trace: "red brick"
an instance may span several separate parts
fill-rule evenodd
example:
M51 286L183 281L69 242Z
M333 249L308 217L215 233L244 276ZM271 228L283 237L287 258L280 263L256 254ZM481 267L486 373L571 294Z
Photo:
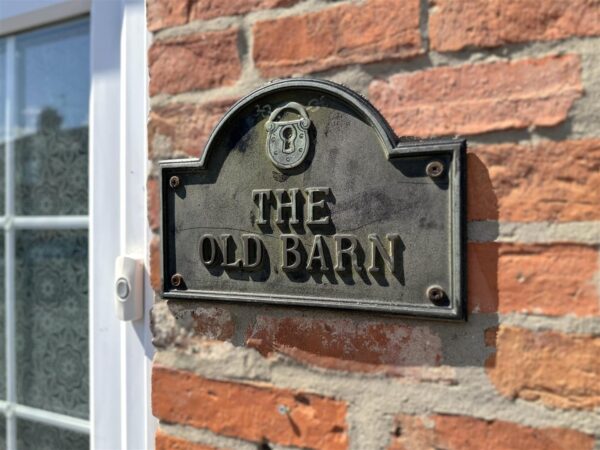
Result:
M265 77L286 75L319 71L348 64L367 63L388 59L409 58L423 53L419 29L419 0L408 0L400 2L392 0L370 0L364 4L356 5L341 5L302 15L292 16L257 22L253 28L253 56L256 66Z
M231 16L244 14L253 11L276 8L288 7L298 3L299 0L229 0L225 1L221 0L194 0L190 8L190 21L197 20L205 20L223 16Z
M525 2L521 0L433 0L429 21L429 33L431 48L437 51L454 51L469 47L495 47L513 43L562 39L575 36L600 36L600 3L595 0L539 0L535 2Z
M556 125L565 120L572 104L582 94L580 59L572 54L514 61L434 68L418 72L397 74L386 80L374 80L369 87L370 98L386 117L399 136L419 136L424 137L436 135L477 134L498 130L529 127L533 125L547 127Z
M401 415L397 417L395 435L388 450L478 450L482 449L505 450L592 450L594 446L594 437L573 430L560 428L534 428L500 420L485 420L464 416L436 415L422 416Z
M595 283L595 275L598 269L598 251L594 247L575 244L556 244L550 245L494 243L469 243L468 248L468 294L469 308L472 312L529 313L556 316L572 314L578 316L594 316L600 314L600 302Z
M159 159L171 157L180 153L195 157L199 157L203 151L210 134L222 116L236 100L234 99L224 99L218 101L198 104L179 103L156 107L151 110L148 132L150 159Z
M151 177L147 179L147 185L146 187L147 191L148 213L148 219L149 227L155 232L159 229L160 225L160 186L157 178Z
M160 239L158 235L153 235L150 241L149 250L150 279L150 284L155 292L160 292L162 288L161 256L161 248Z
M510 144L490 146L481 146L474 148L468 156L468 210L469 220L494 220L523 222L532 221L552 221L556 222L600 220L600 140L584 140L557 142L544 142L535 146Z
M587 335L570 335L552 331L536 332L518 328L501 326L497 339L497 354L488 361L487 373L490 379L501 394L511 398L518 398L530 401L539 401L551 407L571 409L594 409L600 405L600 337Z
M147 26L150 31L157 31L164 28L185 24L188 20L189 4L189 0L147 0L146 4Z
M300 0L229 0L225 1L221 0L147 0L147 15L148 29L151 31L157 31L164 28L181 25L197 20L206 20L224 16L232 16L245 14L253 11L277 8L281 8L291 6Z
M341 318L317 319L302 317L272 317L260 315L247 331L247 346L255 348L262 354L266 356L276 352L293 358L301 362L330 369L368 372L379 371L397 375L405 375L417 378L433 378L437 381L441 380L452 381L453 372L439 368L441 360L442 344L440 337L433 333L429 327L372 321L361 321Z
M155 450L220 450L215 447L197 443L194 443L181 438L166 434L166 433L161 430L157 430L156 435L155 446Z
M482 313L492 313L498 311L498 278L499 250L500 244L496 243L469 243L467 246L467 267L468 271L467 282L467 294L468 308L469 312Z
M167 368L155 364L153 369L152 392L153 413L158 418L167 422L190 425L195 427L208 429L216 433L257 442L267 441L283 445L333 450L346 449L348 445L347 425L345 421L348 407L344 402L322 396L266 386L262 386L206 379L191 373Z
M500 246L498 278L499 296L499 312L525 312L552 315L561 315L572 314L581 316L596 315L600 312L598 295L594 278L598 267L598 253L595 248L577 244L525 245L514 244Z
M165 94L175 94L183 92L232 85L239 79L241 72L241 64L237 48L238 28L231 28L226 30L212 31L181 36L155 41L149 51L150 95Z
M484 330L484 338L485 346L488 347L496 347L497 336L499 329L498 325L493 327L491 327Z

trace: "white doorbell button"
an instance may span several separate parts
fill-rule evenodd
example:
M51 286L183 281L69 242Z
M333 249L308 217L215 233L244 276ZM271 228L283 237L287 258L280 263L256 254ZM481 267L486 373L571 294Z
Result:
M118 319L125 321L136 320L143 318L143 265L141 261L127 256L118 256L115 262L115 307Z

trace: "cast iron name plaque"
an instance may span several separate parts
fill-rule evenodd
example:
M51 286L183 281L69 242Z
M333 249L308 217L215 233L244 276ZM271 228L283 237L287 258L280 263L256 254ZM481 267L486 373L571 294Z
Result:
M359 95L342 86L330 82L308 79L274 81L239 101L226 113L213 131L200 159L174 160L161 162L163 297L345 308L444 318L464 317L463 266L463 186L465 141L459 140L414 141L398 139L377 110Z

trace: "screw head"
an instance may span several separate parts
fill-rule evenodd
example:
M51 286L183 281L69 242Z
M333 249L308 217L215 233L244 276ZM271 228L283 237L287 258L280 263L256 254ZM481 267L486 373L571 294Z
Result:
M179 287L183 282L183 278L181 274L177 273L171 276L171 284L175 287Z
M180 182L180 180L178 176L171 176L169 180L169 184L173 189L179 186Z
M437 285L432 285L434 286L431 286L427 289L426 294L428 298L432 303L437 304L443 302L446 297L446 295L444 291L441 287Z
M442 162L440 161L434 160L427 164L426 169L426 173L429 177L434 178L438 177L442 175L444 171L444 166Z

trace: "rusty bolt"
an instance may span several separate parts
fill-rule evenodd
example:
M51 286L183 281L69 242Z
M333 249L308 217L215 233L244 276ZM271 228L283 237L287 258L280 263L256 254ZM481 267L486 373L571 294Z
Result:
M180 180L178 176L172 176L169 180L169 185L174 189L178 187L180 183Z
M428 288L426 294L428 298L432 303L437 304L441 302L445 299L446 295L444 291L441 287L437 285L433 285Z
M429 177L434 178L438 177L442 174L444 170L444 166L442 162L440 161L435 160L426 165L426 173Z
M183 278L181 274L177 273L171 276L171 284L175 287L179 287L183 282Z

